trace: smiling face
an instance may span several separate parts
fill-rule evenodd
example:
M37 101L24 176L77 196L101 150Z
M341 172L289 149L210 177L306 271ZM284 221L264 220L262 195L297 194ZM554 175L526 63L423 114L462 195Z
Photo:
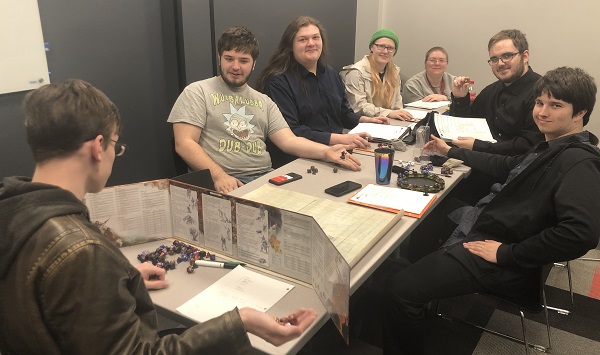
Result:
M293 54L296 61L309 70L315 67L322 53L322 36L317 26L309 25L300 28L294 37L293 42Z
M429 55L425 62L425 68L428 75L433 76L438 76L443 74L447 68L448 62L447 56L441 51L432 51Z
M245 85L249 79L255 63L250 53L240 52L233 50L224 51L220 57L220 75L223 81L228 85L234 87L241 87Z
M494 75L501 81L508 84L512 83L522 76L528 69L529 52L526 50L521 53L516 55L505 62L501 60L491 66ZM516 53L520 51L514 46L512 39L506 39L497 42L490 47L489 52L490 59L494 57L498 58L507 53Z
M383 37L376 40L371 46L372 57L377 65L377 66L382 68L386 66L392 59L397 49L395 47L395 43L391 38Z
M574 114L573 111L573 105L562 100L556 99L544 92L535 101L535 105L533 111L533 118L540 131L544 134L547 140L551 140L568 135L583 131L583 117L587 111L583 110Z

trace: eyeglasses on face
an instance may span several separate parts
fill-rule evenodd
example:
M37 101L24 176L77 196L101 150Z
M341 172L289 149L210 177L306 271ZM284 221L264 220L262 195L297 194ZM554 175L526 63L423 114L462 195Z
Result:
M505 63L511 60L517 55L523 53L521 52L515 52L513 53L505 53L503 54L499 57L489 57L491 58L487 61L489 65L493 65L497 64L500 60L504 63Z
M383 45L381 44L374 43L373 45L375 45L379 50L383 52L383 51L387 51L391 53L395 53L396 49L395 47Z
M118 157L123 155L128 147L127 144L121 143L118 142L118 141L111 139L111 141L115 143L115 156L117 156Z
M434 64L438 64L438 63L442 64L447 63L447 59L430 58L426 60L428 61L427 62Z

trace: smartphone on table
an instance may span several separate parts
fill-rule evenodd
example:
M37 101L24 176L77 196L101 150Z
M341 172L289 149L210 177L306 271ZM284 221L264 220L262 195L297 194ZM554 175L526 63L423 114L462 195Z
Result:
M325 193L338 197L342 196L356 190L360 189L362 186L361 184L351 181L346 181L341 183L340 183L325 189Z
M278 186L294 181L298 180L302 178L302 176L296 173L287 173L287 174L274 177L270 179L269 178L269 182Z

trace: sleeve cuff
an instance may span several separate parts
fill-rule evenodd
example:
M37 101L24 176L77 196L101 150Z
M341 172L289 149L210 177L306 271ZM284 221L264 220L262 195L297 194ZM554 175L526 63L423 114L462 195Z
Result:
M473 151L485 152L489 152L491 144L493 143L489 142L483 141L476 139L475 140L473 146Z
M512 249L510 245L505 244L501 244L497 251L496 260L497 258L497 264L503 266L511 266L516 265L516 263L512 254Z

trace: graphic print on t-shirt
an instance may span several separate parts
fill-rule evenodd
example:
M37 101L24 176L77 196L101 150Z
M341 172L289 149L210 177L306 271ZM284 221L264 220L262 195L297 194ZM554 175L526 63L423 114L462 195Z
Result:
M264 141L256 136L261 134L255 130L256 125L250 122L256 116L253 114L246 114L246 105L242 106L238 109L231 103L229 103L229 113L223 113L225 120L223 123L225 130L232 138L223 138L219 139L219 143L218 152L224 152L237 153L241 151L249 155L262 156L265 150L263 149Z
M246 115L245 111L247 107L243 106L237 111L234 106L230 103L230 113L223 114L227 120L224 123L227 132L241 140L248 140L250 135L250 134L254 133L254 129L255 125L251 124L250 122L254 116L253 114Z

